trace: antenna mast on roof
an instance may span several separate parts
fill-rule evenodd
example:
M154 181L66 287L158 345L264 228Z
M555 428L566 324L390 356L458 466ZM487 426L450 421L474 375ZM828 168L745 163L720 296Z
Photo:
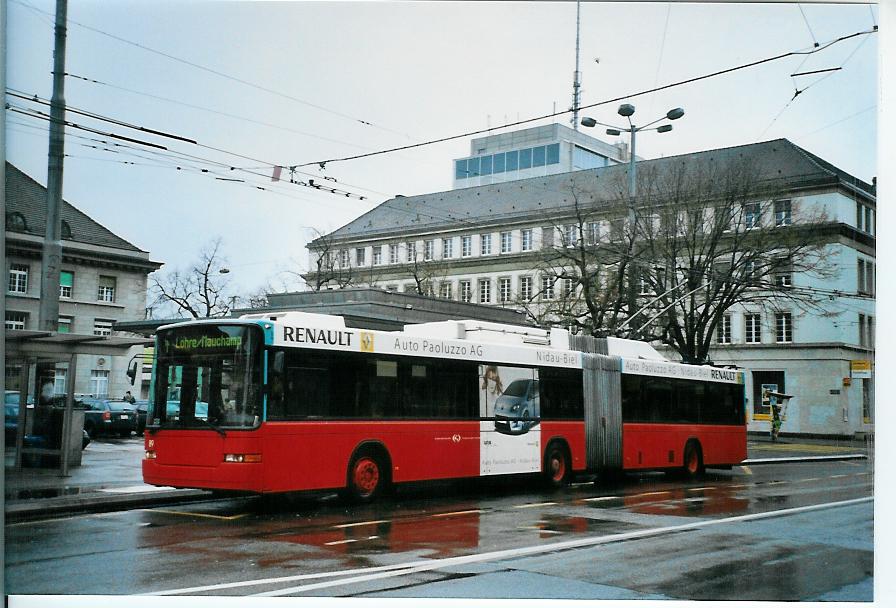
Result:
M580 103L580 89L581 85L580 80L579 62L580 48L580 0L577 0L576 35L576 53L573 89L572 109L573 113L571 120L572 124L574 130L578 131L578 110Z

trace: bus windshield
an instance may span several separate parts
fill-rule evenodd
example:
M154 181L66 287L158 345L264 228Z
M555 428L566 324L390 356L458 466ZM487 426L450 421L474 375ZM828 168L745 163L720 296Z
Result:
M220 428L252 428L258 424L261 414L261 329L255 326L202 324L159 331L156 363L153 375L153 388L147 420L147 427L170 428L214 428L220 432Z

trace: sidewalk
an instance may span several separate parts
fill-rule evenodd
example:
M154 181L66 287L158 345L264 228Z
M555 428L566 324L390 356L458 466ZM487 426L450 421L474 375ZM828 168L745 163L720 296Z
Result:
M7 449L4 481L4 492L6 521L13 521L58 514L82 512L101 512L211 498L211 493L203 491L153 487L142 482L141 462L143 455L143 437L134 437L127 439L95 439L83 452L81 466L72 468L68 477L61 477L55 469L24 468L20 471L14 471L13 451ZM844 457L871 457L874 443L851 440L827 440L784 437L773 443L767 436L748 435L748 458L751 465L778 462L794 462L807 459L840 459Z

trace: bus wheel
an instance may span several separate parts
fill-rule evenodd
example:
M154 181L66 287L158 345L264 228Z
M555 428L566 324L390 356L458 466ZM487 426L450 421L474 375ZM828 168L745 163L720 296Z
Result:
M353 459L349 467L348 476L348 494L350 498L358 502L370 502L381 492L386 484L385 472L379 459L370 454L360 454Z
M550 487L559 488L568 484L571 474L571 465L568 453L564 445L559 442L553 442L548 448L545 454L544 467L544 471L545 479Z
M685 445L684 456L684 464L683 469L686 476L691 477L695 477L701 475L705 472L702 455L699 443L695 441L690 441Z

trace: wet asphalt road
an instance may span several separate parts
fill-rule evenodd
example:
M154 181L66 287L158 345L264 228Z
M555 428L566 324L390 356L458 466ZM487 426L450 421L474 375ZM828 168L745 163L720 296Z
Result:
M533 479L428 484L402 488L395 495L370 506L350 506L330 494L269 501L240 499L7 524L5 531L5 578L7 594L121 594L276 595L299 596L623 599L818 600L863 601L872 600L873 558L872 466L870 460L735 467L732 471L711 471L701 480L689 481L661 474L630 476L614 485L580 482L558 493L533 488Z

